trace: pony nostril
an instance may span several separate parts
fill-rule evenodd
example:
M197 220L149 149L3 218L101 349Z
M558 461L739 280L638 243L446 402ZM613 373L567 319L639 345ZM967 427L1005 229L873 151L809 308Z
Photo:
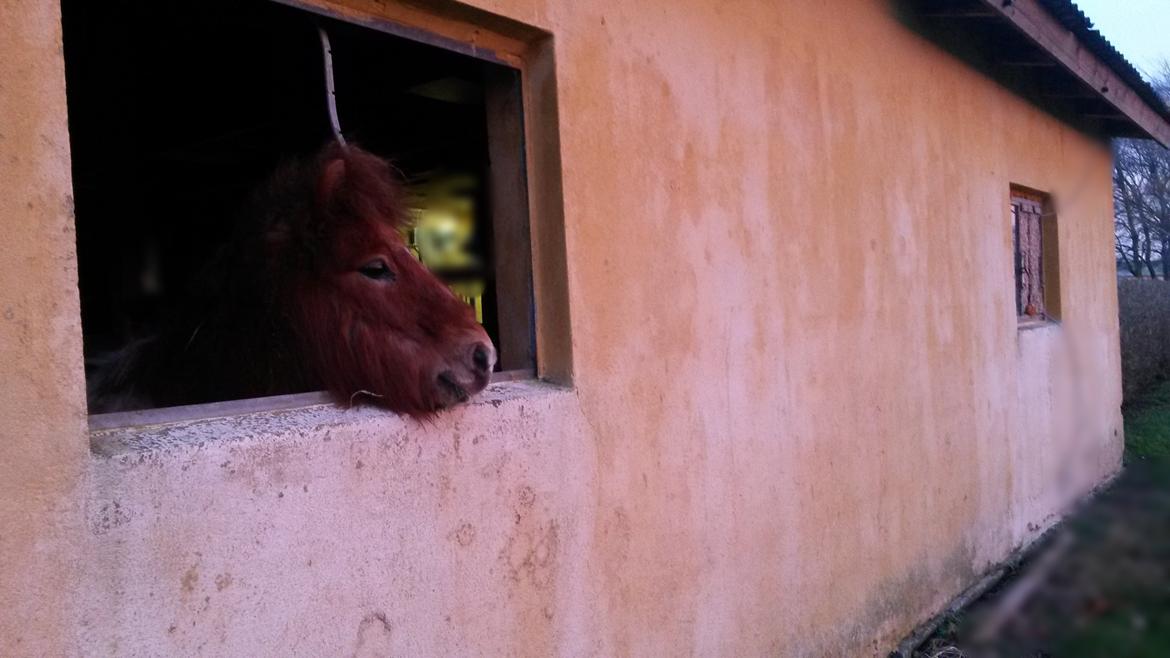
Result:
M472 360L476 370L483 372L487 372L491 367L489 351L482 345L477 345L472 354Z

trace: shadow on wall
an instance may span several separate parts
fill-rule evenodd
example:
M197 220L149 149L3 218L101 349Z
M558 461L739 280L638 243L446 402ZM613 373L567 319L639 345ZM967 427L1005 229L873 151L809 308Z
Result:
M1170 281L1139 279L1123 279L1118 282L1121 351L1124 397L1126 402L1132 401L1136 395L1158 381L1170 379Z

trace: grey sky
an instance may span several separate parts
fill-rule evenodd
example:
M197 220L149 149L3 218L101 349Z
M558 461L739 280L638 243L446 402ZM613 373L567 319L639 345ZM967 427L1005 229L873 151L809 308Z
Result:
M1141 71L1148 76L1160 67L1161 62L1170 60L1170 0L1074 0L1102 34L1107 39Z

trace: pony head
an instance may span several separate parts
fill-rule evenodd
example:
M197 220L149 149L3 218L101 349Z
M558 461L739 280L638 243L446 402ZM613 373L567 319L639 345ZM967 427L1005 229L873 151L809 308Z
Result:
M304 369L342 403L360 399L411 416L424 417L469 398L489 383L497 352L473 312L412 254L399 232L407 219L405 190L387 161L356 147L332 143L294 177L300 203L282 209L280 202L268 208L262 237L270 289L289 324Z

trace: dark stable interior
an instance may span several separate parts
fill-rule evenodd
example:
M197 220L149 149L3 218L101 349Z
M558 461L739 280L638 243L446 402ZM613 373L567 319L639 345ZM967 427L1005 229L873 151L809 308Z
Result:
M76 212L81 309L87 372L95 359L150 334L187 299L250 194L284 158L315 153L330 137L318 25L326 26L332 40L338 111L346 139L391 160L410 182L447 174L476 180L474 251L484 264L483 323L495 340L498 328L494 285L490 276L491 228L486 188L488 151L484 102L485 77L511 70L477 59L264 0L207 0L180 2L62 0L64 42Z

